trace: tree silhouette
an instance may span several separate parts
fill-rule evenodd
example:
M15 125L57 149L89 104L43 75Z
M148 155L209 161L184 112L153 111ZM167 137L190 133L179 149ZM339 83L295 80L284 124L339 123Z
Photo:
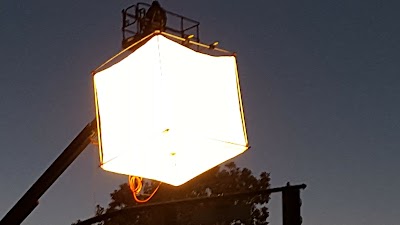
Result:
M168 225L172 223L190 225L224 225L235 224L268 225L267 219L269 215L267 209L266 204L270 200L268 195L255 195L238 198L235 198L192 204L191 203L179 204L173 208L154 208L150 210L143 210L139 211L134 214L121 214L99 224L108 225ZM269 188L269 173L263 172L256 178L248 168L238 168L233 161L222 166L215 167L184 184L178 187L162 184L149 203L138 203L134 201L131 191L127 183L121 184L118 189L111 193L111 201L107 208L96 205L96 215L99 215L137 205L178 200L182 199L222 195L232 193L262 190ZM146 198L158 186L158 182L144 182L143 193L139 197Z

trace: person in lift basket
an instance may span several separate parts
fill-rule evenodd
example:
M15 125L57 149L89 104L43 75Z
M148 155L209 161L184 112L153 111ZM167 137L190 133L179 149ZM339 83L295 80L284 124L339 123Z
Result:
M142 30L144 35L148 35L156 30L164 31L166 26L167 19L166 15L166 11L162 8L158 1L153 1L151 5L147 11L143 19L142 24Z

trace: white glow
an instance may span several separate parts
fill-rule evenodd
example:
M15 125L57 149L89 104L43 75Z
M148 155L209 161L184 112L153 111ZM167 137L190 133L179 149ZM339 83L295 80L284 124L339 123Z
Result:
M156 35L145 44L120 62L94 75L95 91L96 91L101 138L99 142L102 150L102 168L113 172L144 177L161 181L174 185L179 185L215 166L239 154L248 149L248 144L242 112L236 65L236 60L234 56L212 56L196 52L168 39L161 35Z

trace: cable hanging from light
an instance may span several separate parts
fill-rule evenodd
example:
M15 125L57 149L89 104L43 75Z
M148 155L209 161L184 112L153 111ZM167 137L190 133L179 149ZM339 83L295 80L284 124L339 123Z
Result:
M149 201L152 198L159 188L162 182L161 181L149 197L145 199L139 199L137 195L140 193L143 187L143 179L142 177L134 176L129 176L128 179L129 186L132 192L134 198L136 202L141 203L145 203Z

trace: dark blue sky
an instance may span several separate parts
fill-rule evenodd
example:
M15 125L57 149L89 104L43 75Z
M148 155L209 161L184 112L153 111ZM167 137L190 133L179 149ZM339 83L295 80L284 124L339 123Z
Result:
M237 52L251 150L235 159L238 164L250 168L258 175L261 171L270 171L273 186L282 186L288 181L294 183L305 183L309 186L303 193L303 224L354 225L399 224L400 180L398 173L400 169L400 77L400 24L399 3L395 1L350 0L326 1L309 0L299 1L183 1L161 0L161 4L167 9L201 21L201 38L208 43L219 39L221 47ZM120 50L121 10L135 2L125 1L25 1L17 0L0 3L0 144L1 148L0 167L0 216L4 215L25 191L94 116L94 107L90 71ZM23 224L69 224L76 220L92 216L97 203L106 204L109 198L108 194L127 178L99 170L96 147L88 148L41 199L39 206ZM274 225L281 224L279 195L272 198L270 222Z

